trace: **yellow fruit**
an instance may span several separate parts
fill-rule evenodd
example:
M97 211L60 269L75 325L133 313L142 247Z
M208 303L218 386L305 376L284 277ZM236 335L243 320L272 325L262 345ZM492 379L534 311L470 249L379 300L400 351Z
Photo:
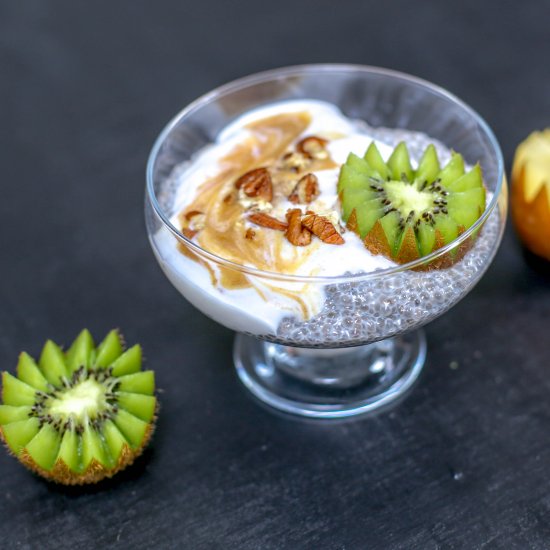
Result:
M523 243L533 253L550 261L550 128L540 132L534 132L518 146L515 155L512 172L512 191L511 196L512 216L518 234Z

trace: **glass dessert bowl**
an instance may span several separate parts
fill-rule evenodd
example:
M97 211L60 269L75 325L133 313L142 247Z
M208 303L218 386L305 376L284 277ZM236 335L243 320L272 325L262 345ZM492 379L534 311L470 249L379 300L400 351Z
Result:
M258 399L278 409L303 416L331 418L351 416L377 410L402 397L417 379L425 362L426 344L421 326L442 314L467 294L485 272L498 248L506 220L507 192L501 151L491 129L473 110L443 89L408 75L371 67L340 65L311 65L279 69L247 77L217 89L189 105L170 122L154 144L147 167L146 220L151 246L164 273L185 298L206 315L236 332L234 360L239 378ZM482 197L474 216L469 203L456 202L470 196ZM376 207L374 214L356 198ZM480 190L471 190L477 173ZM451 213L460 223L449 222ZM385 223L394 216L396 224Z

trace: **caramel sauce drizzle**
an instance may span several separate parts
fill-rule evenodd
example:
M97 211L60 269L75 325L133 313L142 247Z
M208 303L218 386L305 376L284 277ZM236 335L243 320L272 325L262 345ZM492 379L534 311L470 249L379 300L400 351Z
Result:
M309 126L312 117L306 112L280 114L255 121L246 126L251 134L219 161L220 170L216 176L206 181L199 187L192 203L187 206L180 216L182 227L186 226L185 215L194 210L205 214L204 227L196 236L196 240L203 249L233 262L255 267L259 270L290 274L295 272L316 247L310 244L310 250L296 250L283 256L281 252L285 238L283 232L258 227L252 239L246 237L246 209L238 200L238 191L235 187L235 181L244 173L258 167L272 167L273 203L286 199L303 173L293 173L287 170L283 172L278 170L278 163L296 140ZM180 243L179 248L181 252L208 269L212 284L230 290L252 288L266 301L266 296L250 278L238 271L225 267L220 267L218 277L208 262L198 257L184 243ZM297 302L304 316L307 317L307 305L298 292L269 285L264 282L264 286ZM337 167L330 158L313 159L310 171Z

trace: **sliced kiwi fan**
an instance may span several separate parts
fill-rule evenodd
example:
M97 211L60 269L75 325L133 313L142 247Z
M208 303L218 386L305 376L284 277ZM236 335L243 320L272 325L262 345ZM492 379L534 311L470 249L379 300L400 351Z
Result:
M67 485L93 483L113 475L127 466L141 453L152 435L158 402L154 396L155 384L153 371L141 371L142 357L141 347L137 344L124 352L121 335L113 329L96 348L89 330L83 330L65 353L58 345L48 339L37 364L26 352L20 353L16 377L6 372L2 372L2 402L0 409L0 435L9 449L27 467L46 478Z
M486 194L480 166L476 165L466 173L462 156L455 152L445 167L441 168L435 147L431 143L425 150L416 170L412 168L409 152L404 142L398 143L386 163L373 141L362 158L351 153L340 171L338 186L343 218L348 228L357 233L371 252L384 255L399 263L406 263L427 255L453 241L479 218L485 209ZM467 249L467 245L450 253L450 261L456 260Z

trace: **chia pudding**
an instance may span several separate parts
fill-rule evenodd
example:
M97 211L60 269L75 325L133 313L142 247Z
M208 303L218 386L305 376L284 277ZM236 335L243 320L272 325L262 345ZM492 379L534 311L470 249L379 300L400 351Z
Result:
M416 166L428 144L434 145L442 165L451 159L451 152L441 143L424 134L398 129L374 128L345 117L333 106L323 102L302 100L273 104L247 113L221 132L216 142L199 152L194 158L177 166L164 184L159 199L164 210L170 213L172 226L187 238L177 238L164 226L151 236L158 261L172 283L198 309L231 329L288 345L323 348L366 344L421 326L450 308L475 285L492 259L500 238L499 210L495 207L463 256L443 268L424 270L401 269L394 259L370 251L355 231L346 230L337 188L340 170L351 152L361 156L373 141L386 161L397 143L406 142L412 163ZM308 217L324 223L322 230L308 235L307 227L291 236L292 211L300 210L301 219ZM266 195L263 167L268 165L270 188ZM316 184L308 189L303 181ZM308 244L299 241L305 235ZM492 198L487 192L487 205Z

